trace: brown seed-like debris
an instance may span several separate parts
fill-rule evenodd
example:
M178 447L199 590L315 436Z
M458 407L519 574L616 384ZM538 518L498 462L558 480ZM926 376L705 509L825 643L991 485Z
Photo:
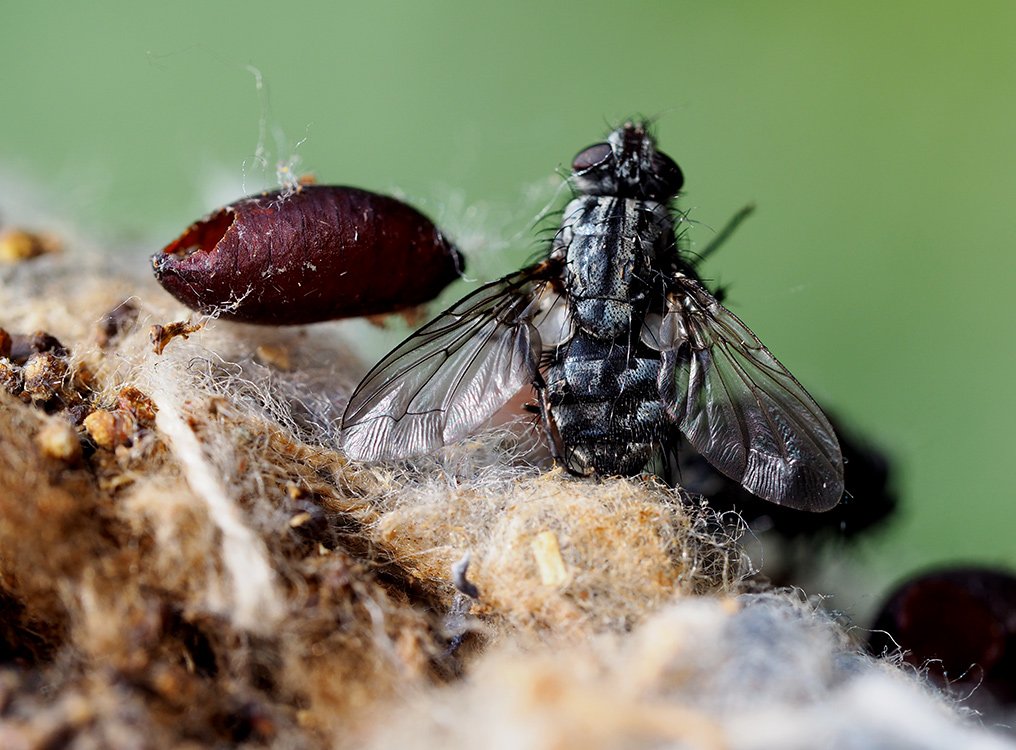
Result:
M55 235L48 233L37 233L19 229L8 229L0 233L0 262L15 263L31 259L44 254L59 252L62 245Z
M180 237L151 258L156 277L169 292L189 307L204 312L217 311L224 317L259 324L303 324L338 318L397 312L429 301L460 274L464 263L459 253L435 226L417 210L393 198L350 187L306 185L289 194L274 191L238 200L191 225Z
M139 424L150 428L154 423L156 414L158 410L151 398L138 389L132 386L126 386L119 392L117 403L119 410L129 413Z
M37 443L44 455L68 463L72 463L78 460L82 454L81 445L76 432L71 424L61 419L55 419L41 428L36 438Z
M51 352L47 351L31 355L23 368L24 388L26 395L36 402L46 401L52 398L60 391L68 371L67 361Z
M96 409L85 418L83 424L89 435L99 447L110 450L122 445L130 445L136 429L136 423L132 415L122 410L114 410Z
M44 331L37 331L31 334L11 334L11 341L9 357L15 363L24 365L35 354L48 352L58 357L65 357L68 353L67 348L62 345L60 341L50 334Z
M154 352L158 355L161 355L171 340L177 337L188 338L190 334L199 330L203 327L203 323L193 324L187 321L175 321L164 325L153 325L150 329L149 336L152 343Z

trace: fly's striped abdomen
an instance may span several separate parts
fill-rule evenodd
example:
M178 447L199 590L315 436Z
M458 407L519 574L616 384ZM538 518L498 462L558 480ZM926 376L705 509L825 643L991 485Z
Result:
M651 351L629 350L628 345L595 339L580 330L567 346L558 349L558 355L547 370L548 402L565 451L561 458L570 470L581 474L630 475L640 471L656 451L668 428L665 409L660 399L657 383L660 361Z

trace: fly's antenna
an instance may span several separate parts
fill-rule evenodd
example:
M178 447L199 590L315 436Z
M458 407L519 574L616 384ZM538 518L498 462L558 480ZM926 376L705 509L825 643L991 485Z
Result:
M715 236L701 252L695 253L696 257L695 266L703 262L722 245L727 241L745 219L747 219L754 211L756 207L754 203L750 203L739 210Z
M648 115L639 113L632 117L631 121L641 125L648 137L655 143L657 139L656 128L658 116Z
M655 129L660 120L666 115L676 111L677 107L672 106L666 109L660 110L653 114L642 116L642 121L647 131L651 135L656 136Z

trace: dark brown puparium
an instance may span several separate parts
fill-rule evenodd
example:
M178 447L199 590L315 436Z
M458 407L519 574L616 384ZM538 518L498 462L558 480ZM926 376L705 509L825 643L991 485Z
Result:
M1016 705L1016 578L1008 571L982 567L957 567L932 571L903 582L890 596L873 624L869 647L876 654L892 652L899 648L908 662L927 669L929 675L944 684L977 685L970 704L980 706L990 699L1005 705Z
M204 312L219 311L222 317L260 324L303 324L338 318L391 313L430 301L462 272L463 262L458 252L429 220L413 208L397 200L355 188L312 185L283 196L278 190L238 200L190 226L180 237L151 258L156 276L165 289L189 307Z

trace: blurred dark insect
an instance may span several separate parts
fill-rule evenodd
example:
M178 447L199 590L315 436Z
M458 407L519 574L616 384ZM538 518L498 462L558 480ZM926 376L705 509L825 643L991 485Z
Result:
M290 192L273 191L241 199L216 211L187 228L181 236L151 258L156 276L165 289L187 306L203 312L217 311L222 317L257 324L304 324L344 317L385 314L409 309L431 300L464 269L461 254L423 214L399 200L351 187L302 185Z
M678 483L690 492L704 496L713 508L722 511L737 511L755 533L773 532L781 537L810 545L833 538L851 539L886 523L896 511L898 499L892 480L891 464L886 456L844 427L837 418L829 417L839 439L844 459L844 497L835 508L820 514L810 513L764 502L747 491L739 484L717 471L685 443L679 451Z
M995 706L1016 704L1016 577L1007 572L989 568L967 567L937 570L919 575L900 585L889 597L872 626L869 648L876 655L896 652L897 646L908 663L927 669L930 676L942 684L965 690L976 688L971 694L971 704L988 711Z

